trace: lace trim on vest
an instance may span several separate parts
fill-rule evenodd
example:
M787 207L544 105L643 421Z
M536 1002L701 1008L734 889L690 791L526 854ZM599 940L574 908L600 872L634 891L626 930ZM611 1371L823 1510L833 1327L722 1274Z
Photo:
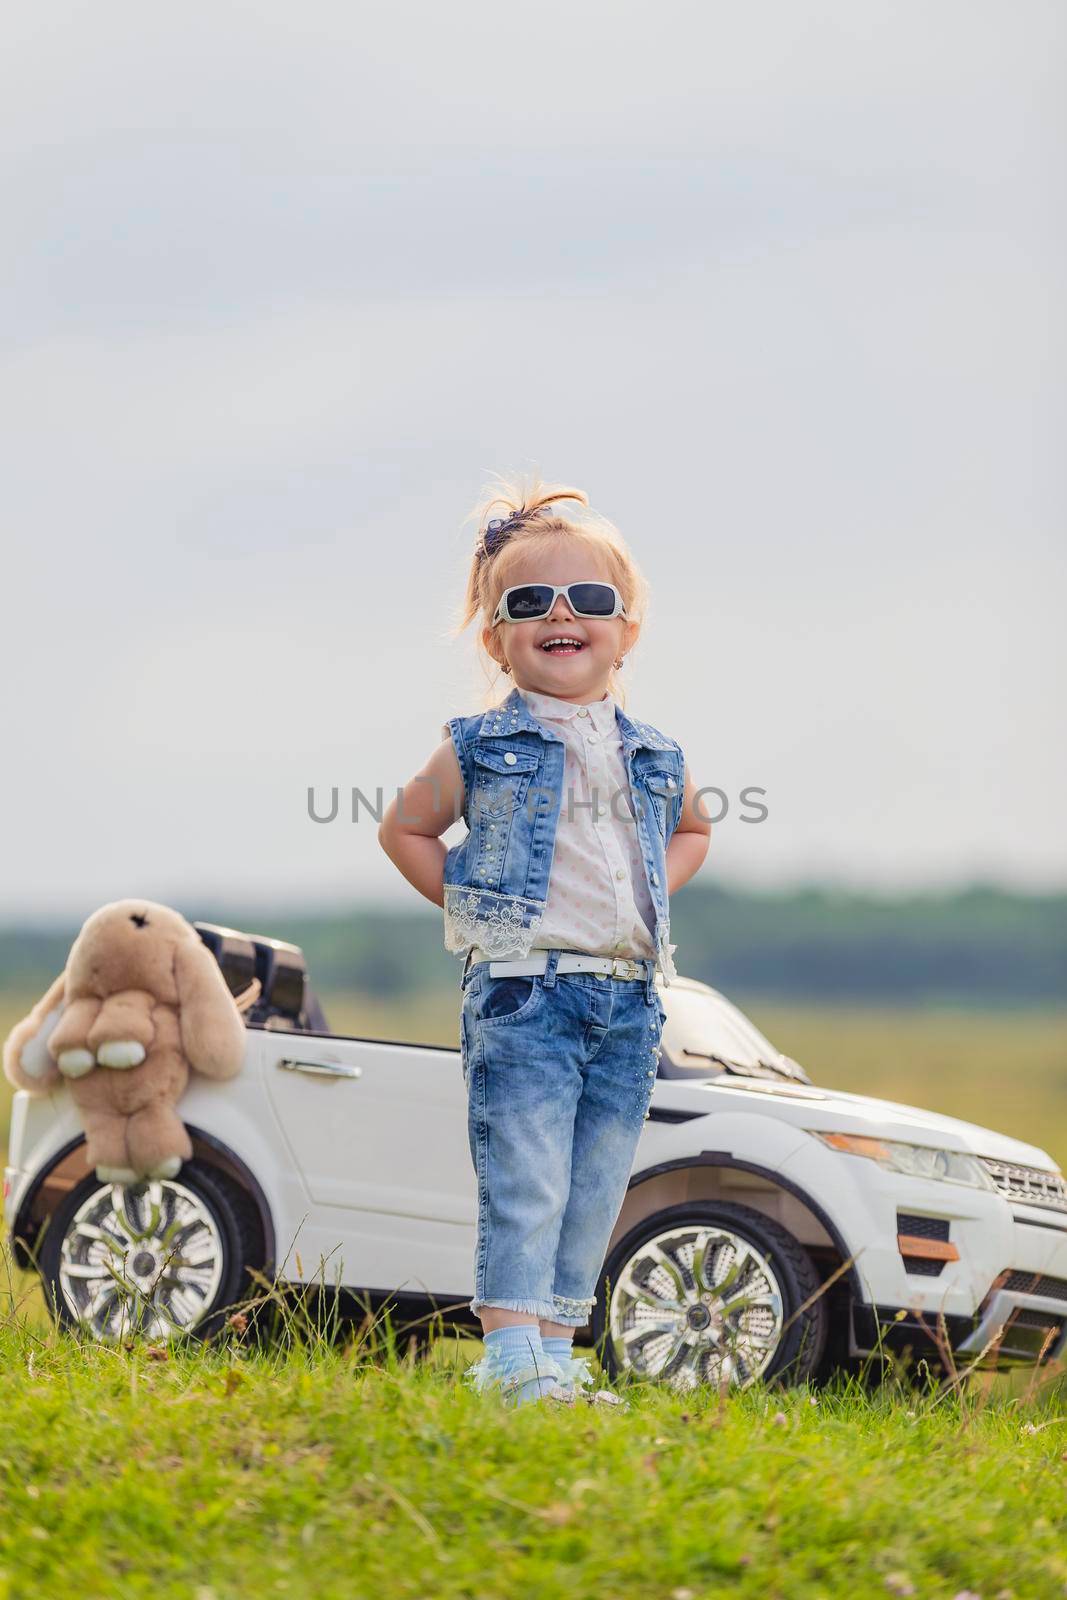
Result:
M672 979L676 978L678 974L673 959L673 952L678 947L664 936L658 948L658 964L664 979L664 986L669 986Z
M543 915L536 902L527 898L505 895L495 891L456 885L444 885L444 946L453 953L464 954L473 946L479 946L489 956L528 955Z

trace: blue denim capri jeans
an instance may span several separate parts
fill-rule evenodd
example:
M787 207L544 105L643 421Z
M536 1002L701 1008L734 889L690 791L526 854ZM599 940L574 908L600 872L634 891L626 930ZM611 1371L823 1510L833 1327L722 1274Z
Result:
M654 984L655 963L644 960L645 978L632 980L586 973L556 973L559 950L551 950L544 974L490 978L486 961L466 968L461 1009L461 1060L468 1098L468 1134L478 1186L474 1313L489 1305L576 1327L587 1323L609 1240L620 1211L654 1087L665 1012Z

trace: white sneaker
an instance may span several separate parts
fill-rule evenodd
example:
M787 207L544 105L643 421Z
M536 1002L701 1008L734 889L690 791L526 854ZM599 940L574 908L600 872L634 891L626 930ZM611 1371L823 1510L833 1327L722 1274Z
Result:
M592 1404L612 1407L622 1410L630 1410L630 1403L604 1387L582 1397Z
M596 1380L586 1357L571 1357L558 1361L564 1380L548 1396L561 1403L573 1405L580 1400L589 1404L609 1406L629 1410L629 1403L605 1388L595 1388Z
M603 1389L587 1392L577 1390L570 1386L558 1385L541 1398L549 1399L557 1403L573 1407L580 1401L590 1405L604 1406L625 1410L631 1409L629 1403L607 1389Z

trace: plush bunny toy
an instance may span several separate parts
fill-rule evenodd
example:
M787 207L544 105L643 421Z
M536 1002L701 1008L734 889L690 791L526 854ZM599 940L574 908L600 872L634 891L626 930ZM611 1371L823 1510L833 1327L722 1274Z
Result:
M190 1066L213 1079L228 1079L240 1072L245 1050L245 1026L216 962L191 925L175 910L149 901L125 900L102 906L89 917L71 948L65 971L10 1034L2 1052L5 1074L17 1087L43 1094L65 1077L85 1127L87 1161L102 1182L130 1183L146 1177L173 1178L193 1152L189 1134L174 1110L188 1082Z

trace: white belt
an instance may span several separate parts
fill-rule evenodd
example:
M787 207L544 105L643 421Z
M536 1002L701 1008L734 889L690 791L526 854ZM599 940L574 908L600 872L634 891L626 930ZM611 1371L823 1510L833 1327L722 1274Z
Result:
M645 960L625 957L601 957L579 952L564 951L560 953L556 970L560 973L577 972L590 972L630 980L644 979L646 975ZM539 974L545 971L549 954L548 950L538 950L526 958L503 959L489 959L481 948L475 947L470 954L470 965L488 960L490 977Z

